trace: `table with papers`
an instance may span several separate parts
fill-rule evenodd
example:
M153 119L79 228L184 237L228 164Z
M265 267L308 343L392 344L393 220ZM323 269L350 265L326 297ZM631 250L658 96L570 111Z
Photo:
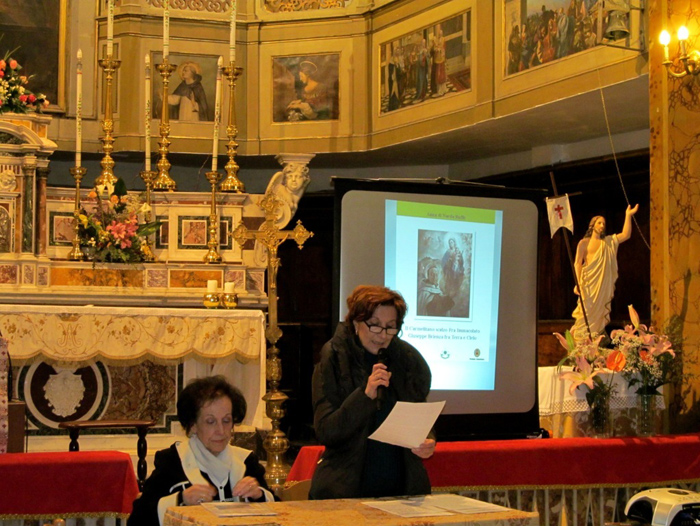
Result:
M434 515L429 510L427 516L420 513L421 508L434 508L434 502L424 503L413 499L394 506L394 508L409 507L415 509L417 514L402 516L386 510L386 505L401 501L382 499L367 500L353 499L339 499L318 501L295 501L267 503L266 507L275 512L273 516L218 517L201 506L175 507L167 509L162 526L243 526L256 525L297 526L412 526L418 522L423 526L539 526L539 515L535 512L526 512L499 507L467 499L461 500L471 503L476 509L463 509L464 513L439 508L440 515ZM445 506L454 507L455 503L446 502Z

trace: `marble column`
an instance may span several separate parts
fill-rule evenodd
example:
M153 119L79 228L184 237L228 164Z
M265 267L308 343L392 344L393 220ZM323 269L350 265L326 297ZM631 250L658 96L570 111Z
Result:
M47 181L50 170L48 167L37 167L36 173L37 189L37 194L36 235L36 240L35 245L37 248L37 255L45 258L46 254L48 236L47 233L47 222L46 195Z
M663 64L663 47L659 44L658 36L663 28L673 35L669 48L671 61L678 56L679 48L676 32L682 24L690 30L689 48L697 48L700 43L700 0L661 0L647 4L649 12L650 160L650 204L652 325L672 328L681 350L685 379L671 390L669 402L670 432L696 431L700 407L700 367L698 357L700 345L700 76L688 75L682 78L671 77Z

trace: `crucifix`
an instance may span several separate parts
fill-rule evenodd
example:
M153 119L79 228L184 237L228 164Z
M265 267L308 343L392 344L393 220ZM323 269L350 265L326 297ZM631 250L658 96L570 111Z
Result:
M241 248L247 240L260 241L266 249L267 260L268 314L265 336L269 343L267 353L266 378L268 382L268 390L262 399L266 402L266 414L271 420L272 429L263 441L263 446L268 455L265 478L273 491L281 490L288 474L288 467L284 465L283 456L289 447L289 441L279 427L285 412L283 405L288 397L279 388L282 372L279 351L276 345L283 333L278 325L277 312L277 272L280 265L278 254L278 246L289 239L293 239L301 250L306 241L313 236L298 220L294 230L282 230L274 223L285 204L271 193L266 193L259 205L264 212L265 220L257 231L250 231L241 221L231 234Z

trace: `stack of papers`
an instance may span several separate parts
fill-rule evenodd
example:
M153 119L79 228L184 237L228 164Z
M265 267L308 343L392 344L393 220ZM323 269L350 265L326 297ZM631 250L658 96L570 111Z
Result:
M451 515L455 513L462 514L475 514L511 511L509 508L453 494L440 494L400 499L362 502L367 506L379 509L386 512L403 517L419 517Z
M261 516L276 515L276 512L272 511L266 504L262 503L236 502L207 502L201 504L204 508L219 517Z

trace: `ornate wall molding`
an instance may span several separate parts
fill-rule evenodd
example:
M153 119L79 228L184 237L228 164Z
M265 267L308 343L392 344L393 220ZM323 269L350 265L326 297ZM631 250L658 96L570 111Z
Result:
M170 0L169 4L170 8L175 9L216 13L223 13L230 10L231 0ZM164 0L148 0L148 4L153 7L163 8Z
M338 8L345 8L349 1L341 0L264 0L264 5L267 11L272 13L285 12L293 12L325 9Z

